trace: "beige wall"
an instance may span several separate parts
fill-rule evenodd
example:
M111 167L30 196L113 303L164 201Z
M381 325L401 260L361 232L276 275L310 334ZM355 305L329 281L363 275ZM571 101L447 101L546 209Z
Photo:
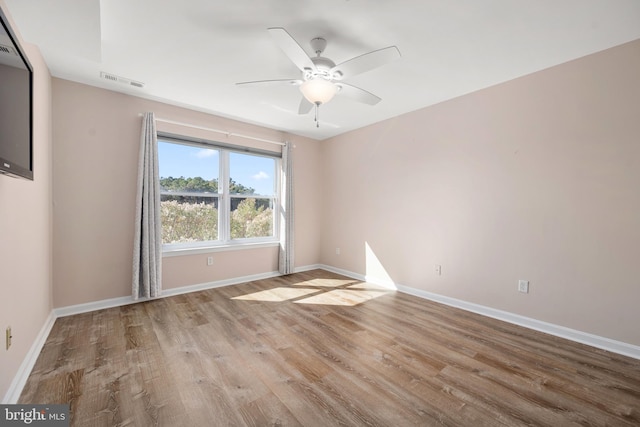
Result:
M640 261L640 40L324 141L321 147L324 175L321 263L390 280L398 283L640 346ZM517 293L517 279L530 280L530 294ZM442 264L442 276L436 276L433 265Z
M59 79L53 79L53 95L54 185L53 192L54 212L53 229L54 261L54 306L59 307L131 295L133 225L141 118L138 113L152 111L161 118L273 140L290 139L295 145L294 158L297 183L295 195L298 212L296 220L296 267L316 262L319 257L319 203L317 199L319 143L305 138L286 135L281 132ZM249 275L277 271L277 250L267 248L163 258L163 288L168 289ZM246 140L192 129L159 123L158 129L239 144L248 144L278 151L278 145L250 143ZM214 265L209 268L205 263L208 255L214 256Z
M50 108L51 80L48 69L36 47L22 44L34 69L34 136L34 181L16 179L0 175L0 324L2 340L0 347L0 398L4 397L15 375L44 324L52 309L51 270L51 124ZM5 328L10 325L13 332L13 346L5 351ZM6 5L0 0L0 7L8 15Z
M36 47L25 46L35 71L35 178L32 182L0 176L0 329L13 326L13 347L7 352L0 346L0 396L5 394L52 308L130 295L131 255L140 112L155 111L160 117L267 138L293 140L296 182L296 267L321 263L633 344L640 345L637 304L640 299L640 190L639 104L640 40L322 142L58 79L52 79ZM277 249L264 248L214 253L214 267L206 267L206 254L164 258L165 289L269 272L277 268ZM531 292L526 295L516 292L517 279L531 280ZM171 130L219 140L219 136L166 127ZM442 276L435 275L433 265L442 264Z

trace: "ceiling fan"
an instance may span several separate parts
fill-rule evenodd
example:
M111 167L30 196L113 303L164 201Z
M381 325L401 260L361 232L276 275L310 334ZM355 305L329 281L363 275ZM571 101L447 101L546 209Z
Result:
M310 58L297 41L283 28L276 27L267 29L275 41L288 57L303 72L300 79L287 79L254 81L235 83L240 86L265 85L288 85L299 86L303 96L298 109L298 114L307 114L315 105L316 117L315 115L316 126L319 126L318 117L318 107L329 101L337 94L343 95L369 105L374 105L381 101L379 97L365 90L343 82L343 80L376 68L401 57L401 55L396 45L373 51L356 57L336 65L331 59L321 56L325 49L327 44L326 40L320 36L311 40L310 44L316 56Z

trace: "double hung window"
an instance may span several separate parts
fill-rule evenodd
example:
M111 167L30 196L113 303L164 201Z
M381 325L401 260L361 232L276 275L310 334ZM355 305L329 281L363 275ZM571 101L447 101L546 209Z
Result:
M276 241L278 225L277 217L279 153L244 148L164 134L158 134L158 141L162 234L163 249L167 250Z

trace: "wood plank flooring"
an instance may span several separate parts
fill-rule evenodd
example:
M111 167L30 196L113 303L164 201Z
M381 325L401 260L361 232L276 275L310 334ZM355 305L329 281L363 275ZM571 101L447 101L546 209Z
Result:
M640 361L635 360L410 296L382 289L321 270L306 272L57 319L19 400L23 403L70 403L72 425L81 426L533 426L640 426Z

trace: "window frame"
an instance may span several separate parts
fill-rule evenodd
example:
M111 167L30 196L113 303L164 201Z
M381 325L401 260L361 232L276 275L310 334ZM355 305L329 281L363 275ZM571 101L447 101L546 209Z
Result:
M230 249L247 249L265 246L275 246L279 244L280 224L280 200L281 194L280 175L282 156L280 152L264 150L251 147L241 146L157 131L157 142L163 142L217 150L219 163L218 178L218 193L196 193L200 197L218 197L218 240L174 243L162 243L163 255L179 255L188 253L209 252ZM274 159L274 190L272 195L252 194L230 194L230 156L232 152L248 155L265 157ZM231 238L231 198L241 198L270 199L272 204L272 225L273 235L263 237ZM195 193L170 193L174 195L194 196ZM161 191L159 195L169 194Z

